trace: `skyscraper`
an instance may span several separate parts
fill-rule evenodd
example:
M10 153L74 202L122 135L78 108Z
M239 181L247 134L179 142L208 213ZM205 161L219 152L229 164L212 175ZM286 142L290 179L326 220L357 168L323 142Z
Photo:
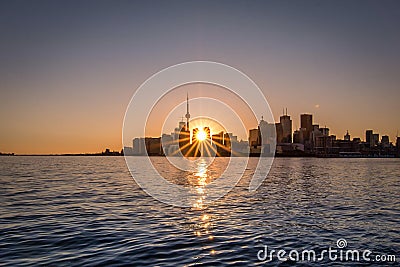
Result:
M304 132L304 141L310 141L310 135L313 129L312 120L312 114L301 114L300 116L301 124L301 128L305 129Z
M277 123L275 124L276 130L277 143L284 143L283 130L282 124L281 123Z
M287 108L286 110L286 114L284 114L281 116L280 117L280 123L282 130L282 140L278 141L280 143L291 143L292 141L292 119L291 121L290 116L287 115Z
M213 143L218 143L219 145L223 145L223 136L224 134L222 130L221 132L220 132L217 134L212 135L212 139Z
M383 135L381 139L381 142L382 146L386 148L390 146L389 136L385 135Z
M224 136L224 144L226 148L230 150L231 149L231 145L232 141L231 138L233 134L231 133L225 133Z
M261 145L261 143L259 139L259 129L250 129L249 132L249 139L248 137L249 146L252 148L256 148Z
M263 115L260 121L258 126L259 134L259 144L262 146L269 145L272 143L276 143L276 131L275 127L276 127L274 123L268 123L267 121L263 120Z
M379 143L379 134L378 133L374 133L373 136L373 146L377 146Z
M220 154L224 156L231 156L232 140L231 141L232 133L225 133L224 136L224 142L223 149L220 149Z
M189 131L185 129L187 127L183 127L179 133L179 143L178 141L180 152L181 150L182 155L187 156L190 148L190 131Z
M369 147L372 147L373 145L373 130L366 130L366 142Z

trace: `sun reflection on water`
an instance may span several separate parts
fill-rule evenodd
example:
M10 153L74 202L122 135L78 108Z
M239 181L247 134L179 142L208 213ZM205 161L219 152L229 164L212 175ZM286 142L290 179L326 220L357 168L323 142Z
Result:
M192 178L193 178L192 184L193 184L197 196L193 204L193 211L199 211L200 215L194 219L195 223L195 228L194 235L199 238L206 239L209 241L213 241L214 237L211 232L213 224L212 223L212 216L207 211L205 204L205 200L207 192L206 188L207 184L211 182L211 178L209 172L207 162L203 159L199 159L196 170L193 174ZM210 253L212 255L216 254L215 250L211 248Z

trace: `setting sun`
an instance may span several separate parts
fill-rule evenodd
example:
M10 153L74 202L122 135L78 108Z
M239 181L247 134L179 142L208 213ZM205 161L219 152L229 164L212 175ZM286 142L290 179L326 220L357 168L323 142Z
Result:
M196 135L196 139L199 141L203 141L207 138L207 134L204 130L200 130Z

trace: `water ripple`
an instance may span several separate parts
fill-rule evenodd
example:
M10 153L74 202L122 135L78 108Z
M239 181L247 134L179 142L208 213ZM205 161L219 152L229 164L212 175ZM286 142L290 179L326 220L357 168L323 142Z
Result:
M47 265L54 266L132 265L141 266L222 266L265 265L257 259L257 253L264 244L275 249L314 249L318 251L336 245L337 238L346 238L351 249L366 249L385 254L395 254L400 258L400 199L400 171L398 159L324 159L299 158L276 159L268 177L256 192L250 193L247 189L256 165L252 158L241 181L231 192L206 209L172 207L156 201L141 190L130 176L123 159L119 157L1 157L0 220L0 265L15 266ZM169 176L170 181L188 186L195 181L184 173L169 167L165 158L154 158L155 163ZM218 158L208 174L217 177L221 166L226 166L226 159ZM288 266L294 262L276 262L276 266ZM302 263L306 266L320 264ZM325 262L332 266L335 262ZM355 262L347 264L353 266Z

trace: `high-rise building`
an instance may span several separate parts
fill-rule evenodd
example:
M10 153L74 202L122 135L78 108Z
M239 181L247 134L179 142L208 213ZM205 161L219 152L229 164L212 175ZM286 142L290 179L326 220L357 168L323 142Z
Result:
M329 136L329 128L325 127L321 128L320 129L323 135L325 135Z
M249 140L250 154L257 154L270 155L271 151L271 148L275 149L276 141L276 133L275 124L264 121L262 117L257 129L253 129L249 130Z
M184 121L180 121L182 122L179 122L179 128L178 126L179 130L179 131L183 129L184 130L186 130L186 123Z
M146 137L145 140L145 145L147 153L150 156L155 156L162 155L161 137L155 137L157 138L151 137Z
M301 131L299 130L295 130L293 134L293 143L303 143L303 135Z
M276 127L274 123L268 123L267 121L263 120L263 117L262 117L259 123L258 129L259 131L259 137L258 137L260 145L263 146L269 145L273 143L276 143L276 131L275 127Z
M179 133L179 138L178 140L179 148L183 156L188 156L188 152L190 148L190 131L186 129L186 126L185 126L183 127L182 127Z
M224 132L222 131L217 134L212 135L212 143L214 144L216 151L217 155L220 156L224 153L224 149L223 142Z
M221 132L220 132L217 134L212 135L212 139L213 143L218 143L219 145L223 145L223 138L224 134L222 130Z
M372 147L373 145L373 130L366 130L366 142L369 147Z
M381 142L382 146L386 148L390 146L389 136L385 135L383 135L381 139Z
M248 143L249 141L249 146L253 148L256 148L261 145L259 138L259 129L250 129L249 132L249 138Z
M314 124L313 127L313 129L311 133L311 139L310 139L312 146L309 147L313 149L316 147L316 142L318 137L323 136L323 135L320 128L318 124Z
M171 135L166 134L162 134L161 141L162 149L162 153L166 155L167 155L169 150L170 146L174 145L174 143L173 136Z
M300 116L301 128L305 129L303 135L304 142L309 141L310 141L310 136L313 129L312 119L312 115L310 114L301 114Z
M292 121L286 112L286 115L280 116L280 122L282 129L282 138L281 143L291 143L292 141Z
M281 123L275 123L277 142L278 143L284 143L283 138L284 140L283 133L283 128Z
M373 136L373 146L377 146L379 143L379 134L378 133L374 133Z
M232 141L231 139L232 133L225 133L224 136L224 146L222 151L221 152L222 155L227 156L231 156Z
M134 155L145 155L146 151L145 150L145 138L134 138L133 140L133 144L132 151Z
M224 136L224 146L228 149L232 148L231 147L231 143L232 143L231 137L234 135L231 133L225 133Z

